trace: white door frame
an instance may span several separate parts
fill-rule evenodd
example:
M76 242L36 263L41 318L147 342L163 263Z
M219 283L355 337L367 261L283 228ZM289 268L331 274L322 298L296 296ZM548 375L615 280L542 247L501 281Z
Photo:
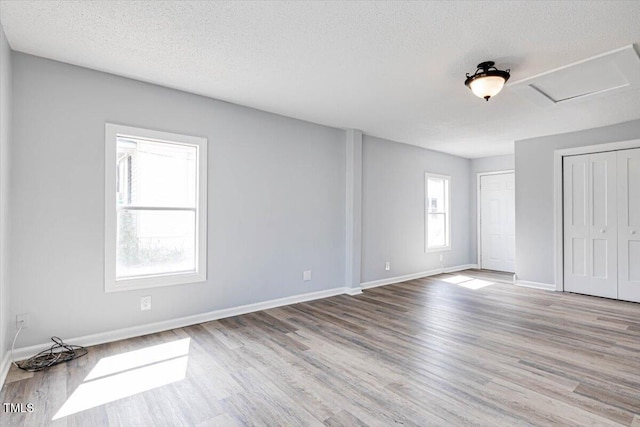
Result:
M554 208L555 216L554 220L555 240L555 278L557 291L564 291L563 239L563 167L563 157L572 155L589 154L601 152L622 150L623 149L640 148L640 139L630 140L564 149L559 149L554 151Z
M482 262L481 264L482 256L481 248L482 250L481 231L481 177L488 175L494 175L512 173L516 174L514 169L507 169L509 170L504 170L485 172L478 172L476 180L477 184L477 191L476 195L477 203L476 217L477 239L477 264L479 269L482 269Z

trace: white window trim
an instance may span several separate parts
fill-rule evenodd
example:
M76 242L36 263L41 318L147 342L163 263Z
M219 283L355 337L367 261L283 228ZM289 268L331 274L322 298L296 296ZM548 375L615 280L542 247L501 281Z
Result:
M451 208L452 204L451 201L452 183L451 176L427 172L426 171L424 182L424 224L425 229L424 236L425 240L424 245L425 249L425 253L429 253L447 251L451 250L451 215L452 211ZM447 194L445 195L447 207L446 238L447 245L438 247L428 248L428 241L428 179L430 178L446 179L448 183L447 187L448 189Z
M105 123L105 252L104 256L105 276L105 293L202 282L206 281L207 274L207 138L189 136L145 129L121 125ZM198 185L196 220L198 227L196 235L196 273L172 273L121 280L116 280L116 234L117 230L116 193L116 168L117 136L148 139L167 143L196 146L198 153L197 175Z

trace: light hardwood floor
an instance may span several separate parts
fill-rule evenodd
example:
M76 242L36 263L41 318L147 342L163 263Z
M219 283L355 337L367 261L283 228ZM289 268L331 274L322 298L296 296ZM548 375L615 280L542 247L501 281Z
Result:
M487 280L487 274L470 271L444 275L371 289L358 296L341 296L235 317L90 348L88 356L31 376L12 371L1 393L2 402L34 403L34 413L0 414L2 425L118 426L319 425L338 426L385 425L423 426L434 425L598 425L640 425L640 304L522 288ZM113 401L86 410L109 391ZM75 413L51 421L61 408ZM460 279L462 275L481 277L484 281Z

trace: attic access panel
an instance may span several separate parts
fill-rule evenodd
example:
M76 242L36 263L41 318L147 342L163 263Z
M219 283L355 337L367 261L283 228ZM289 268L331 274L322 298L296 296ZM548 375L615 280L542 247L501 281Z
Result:
M541 105L556 105L592 97L609 95L618 92L632 90L640 87L640 59L632 44L594 57L511 83L509 87L531 101Z

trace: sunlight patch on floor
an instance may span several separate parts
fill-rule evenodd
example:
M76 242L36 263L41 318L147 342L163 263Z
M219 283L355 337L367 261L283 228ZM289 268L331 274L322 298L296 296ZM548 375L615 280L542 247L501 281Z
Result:
M153 346L101 359L87 376L84 381L71 395L51 420L54 420L162 386L185 379L190 342L190 337L168 343Z
M439 278L439 280L449 283L454 284L459 284L459 283L467 281L472 280L472 278L467 276L461 275L456 275L451 277L443 278Z
M495 282L488 281L474 278L462 275L455 275L455 276L444 278L439 280L449 283L458 285L459 286L474 290L480 289L495 284Z

